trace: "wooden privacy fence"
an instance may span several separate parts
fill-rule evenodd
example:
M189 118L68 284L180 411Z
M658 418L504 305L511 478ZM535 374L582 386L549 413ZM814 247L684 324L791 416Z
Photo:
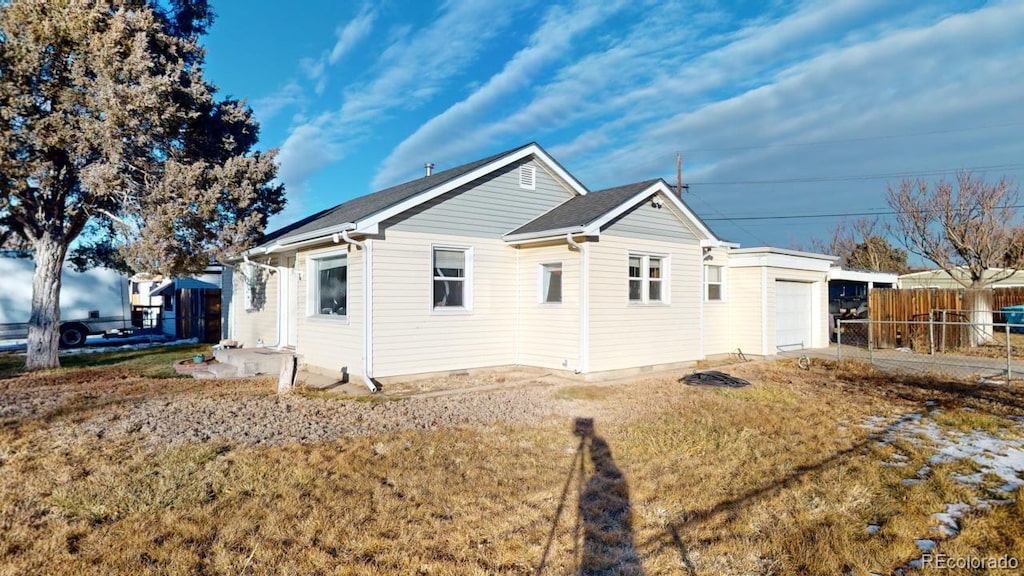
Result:
M1005 321L1000 311L1003 307L1024 304L1024 287L1011 287L986 290L943 289L872 289L869 294L868 308L874 348L894 348L900 346L909 346L921 337L928 337L919 333L922 325L930 320L939 323L960 323L969 321L968 311L989 308L993 311L993 323L1001 323ZM955 348L967 344L967 326L943 325L933 327L935 340L943 343L944 347ZM991 303L989 307L984 306L985 301Z

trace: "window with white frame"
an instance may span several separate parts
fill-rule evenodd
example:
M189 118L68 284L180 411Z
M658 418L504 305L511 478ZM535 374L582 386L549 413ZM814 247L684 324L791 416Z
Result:
M432 254L433 272L433 305L434 309L469 308L469 288L468 284L471 259L471 250L464 248L435 247Z
M716 265L705 265L705 283L706 287L705 294L706 300L711 301L718 301L723 300L723 267Z
M347 316L347 294L348 290L347 273L347 254L311 257L312 278L311 287L311 301L316 306L312 311L314 315L335 316Z
M652 255L630 254L628 266L628 298L631 303L658 303L666 301L668 291L666 274L667 260L664 256Z
M541 280L540 303L562 303L562 262L541 264Z

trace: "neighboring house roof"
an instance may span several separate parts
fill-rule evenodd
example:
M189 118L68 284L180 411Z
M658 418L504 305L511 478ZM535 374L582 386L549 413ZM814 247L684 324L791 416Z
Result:
M356 229L348 224L367 223L369 231L384 217L403 211L463 184L465 179L473 180L520 159L532 155L549 167L578 195L586 195L588 191L538 145L533 142L494 155L346 201L332 208L327 209L265 235L260 246L265 247L299 241L345 229Z
M719 239L703 221L678 197L673 193L671 188L662 178L657 178L607 189L572 198L505 235L505 241L525 240L568 233L593 235L599 233L601 227L655 195L659 195L673 204L684 217L708 240L718 243L731 244Z

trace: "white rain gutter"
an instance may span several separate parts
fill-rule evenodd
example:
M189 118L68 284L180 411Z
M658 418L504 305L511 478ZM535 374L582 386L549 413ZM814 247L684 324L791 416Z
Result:
M266 269L272 273L278 272L277 267L272 266L250 260L247 254L243 254L243 259L244 263L248 265L252 265L257 267Z
M573 234L570 232L566 234L566 240L568 244L577 250L582 251L582 247L580 243L579 243L572 238Z

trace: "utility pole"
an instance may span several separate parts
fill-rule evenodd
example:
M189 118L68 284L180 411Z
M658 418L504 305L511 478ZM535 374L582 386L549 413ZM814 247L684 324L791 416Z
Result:
M689 190L689 185L684 185L682 182L682 161L681 154L677 152L676 161L677 174L676 191L677 196L681 199L682 195L682 190Z

